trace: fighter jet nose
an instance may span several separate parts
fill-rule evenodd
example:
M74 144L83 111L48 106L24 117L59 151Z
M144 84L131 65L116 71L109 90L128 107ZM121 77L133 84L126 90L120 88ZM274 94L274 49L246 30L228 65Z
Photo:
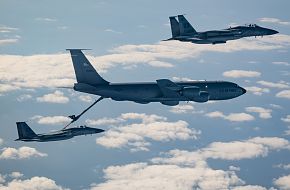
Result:
M273 35L279 33L278 31L270 29L269 32L270 35Z
M244 94L247 92L245 88L244 90L244 88L240 87L242 91L243 95Z
M275 34L280 33L278 31L274 30L273 29L273 34Z
M105 131L106 130L100 129L95 129L96 134L97 133L101 133Z

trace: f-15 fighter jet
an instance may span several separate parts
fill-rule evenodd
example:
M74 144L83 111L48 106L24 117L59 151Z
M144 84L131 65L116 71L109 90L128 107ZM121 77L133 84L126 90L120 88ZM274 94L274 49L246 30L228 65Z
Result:
M49 133L43 134L37 134L24 122L16 122L17 126L18 134L19 138L15 140L18 141L33 141L42 142L55 141L66 140L74 137L75 136L94 134L104 132L104 130L85 126L76 127L64 129L57 131Z
M178 40L184 42L190 42L198 44L215 44L226 43L226 41L239 39L244 37L272 35L278 33L278 31L262 27L255 24L251 24L243 26L238 26L220 30L213 30L202 32L197 32L187 20L183 15L178 15L178 22L175 17L177 16L169 17L171 26L172 37L164 41L171 40Z

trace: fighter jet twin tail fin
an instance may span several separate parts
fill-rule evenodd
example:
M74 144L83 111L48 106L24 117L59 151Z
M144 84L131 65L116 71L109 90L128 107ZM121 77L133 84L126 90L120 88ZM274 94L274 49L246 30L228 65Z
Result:
M192 35L197 33L196 31L183 15L178 15L178 21L176 20L175 16L169 17L170 21L172 34L172 38L174 38L180 36Z
M17 126L18 133L19 139L15 139L18 140L32 138L37 137L37 133L36 135L35 132L24 122L16 122Z

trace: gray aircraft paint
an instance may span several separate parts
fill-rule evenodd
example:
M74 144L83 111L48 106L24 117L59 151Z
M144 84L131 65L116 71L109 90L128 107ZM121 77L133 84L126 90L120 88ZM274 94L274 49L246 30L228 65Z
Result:
M65 129L49 133L43 134L37 134L24 122L17 122L16 121L18 134L19 138L15 140L18 141L24 141L28 142L32 141L43 142L55 141L66 140L74 137L75 136L86 135L100 133L104 131L105 130L100 129L83 126Z
M255 24L253 24L242 26L231 27L226 29L220 30L214 30L202 32L196 32L196 31L183 15L178 15L178 22L174 16L169 17L170 21L172 34L172 38L165 40L177 40L186 42L190 42L200 44L211 44L226 43L226 41L239 39L244 37L272 35L278 33L278 31L266 28L261 27Z
M108 82L101 77L86 58L82 51L79 49L68 49L71 54L77 80L77 83L74 84L74 90L81 92L98 95L104 98L110 98L117 101L135 101L133 102L144 104L152 102L159 102L165 105L175 106L179 104L179 101L185 101L206 102L209 100L225 100L235 98L245 93L247 91L235 83L224 81L203 81L181 82L173 82L167 79L159 79L155 82L139 83L112 83Z

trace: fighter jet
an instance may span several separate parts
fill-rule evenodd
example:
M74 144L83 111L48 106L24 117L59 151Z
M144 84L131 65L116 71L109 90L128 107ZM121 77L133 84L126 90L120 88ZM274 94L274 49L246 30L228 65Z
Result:
M25 123L27 122L16 122L17 126L18 134L19 138L15 140L18 141L33 141L42 142L55 141L66 140L74 137L75 136L85 135L99 133L104 132L104 130L100 129L83 126L65 129L45 134L37 134Z
M261 27L255 24L248 24L250 25L231 27L226 29L220 30L214 30L202 32L197 32L187 20L183 15L178 15L178 21L176 20L176 16L169 17L171 26L172 37L164 41L173 40L178 40L184 42L190 42L198 44L215 44L226 43L226 41L239 39L244 37L272 35L278 33L278 31L266 28Z
M73 64L77 81L74 85L73 89L77 91L102 96L96 102L104 98L110 98L117 101L131 101L142 104L147 104L151 102L159 102L164 105L173 106L178 105L180 101L206 102L210 100L225 100L235 98L247 92L245 89L234 83L225 81L202 81L180 82L174 82L168 79L159 79L155 82L133 83L112 83L107 81L100 76L88 60L80 49L66 49L70 51ZM84 112L77 116L73 115L69 117L74 121L87 110L87 108Z

